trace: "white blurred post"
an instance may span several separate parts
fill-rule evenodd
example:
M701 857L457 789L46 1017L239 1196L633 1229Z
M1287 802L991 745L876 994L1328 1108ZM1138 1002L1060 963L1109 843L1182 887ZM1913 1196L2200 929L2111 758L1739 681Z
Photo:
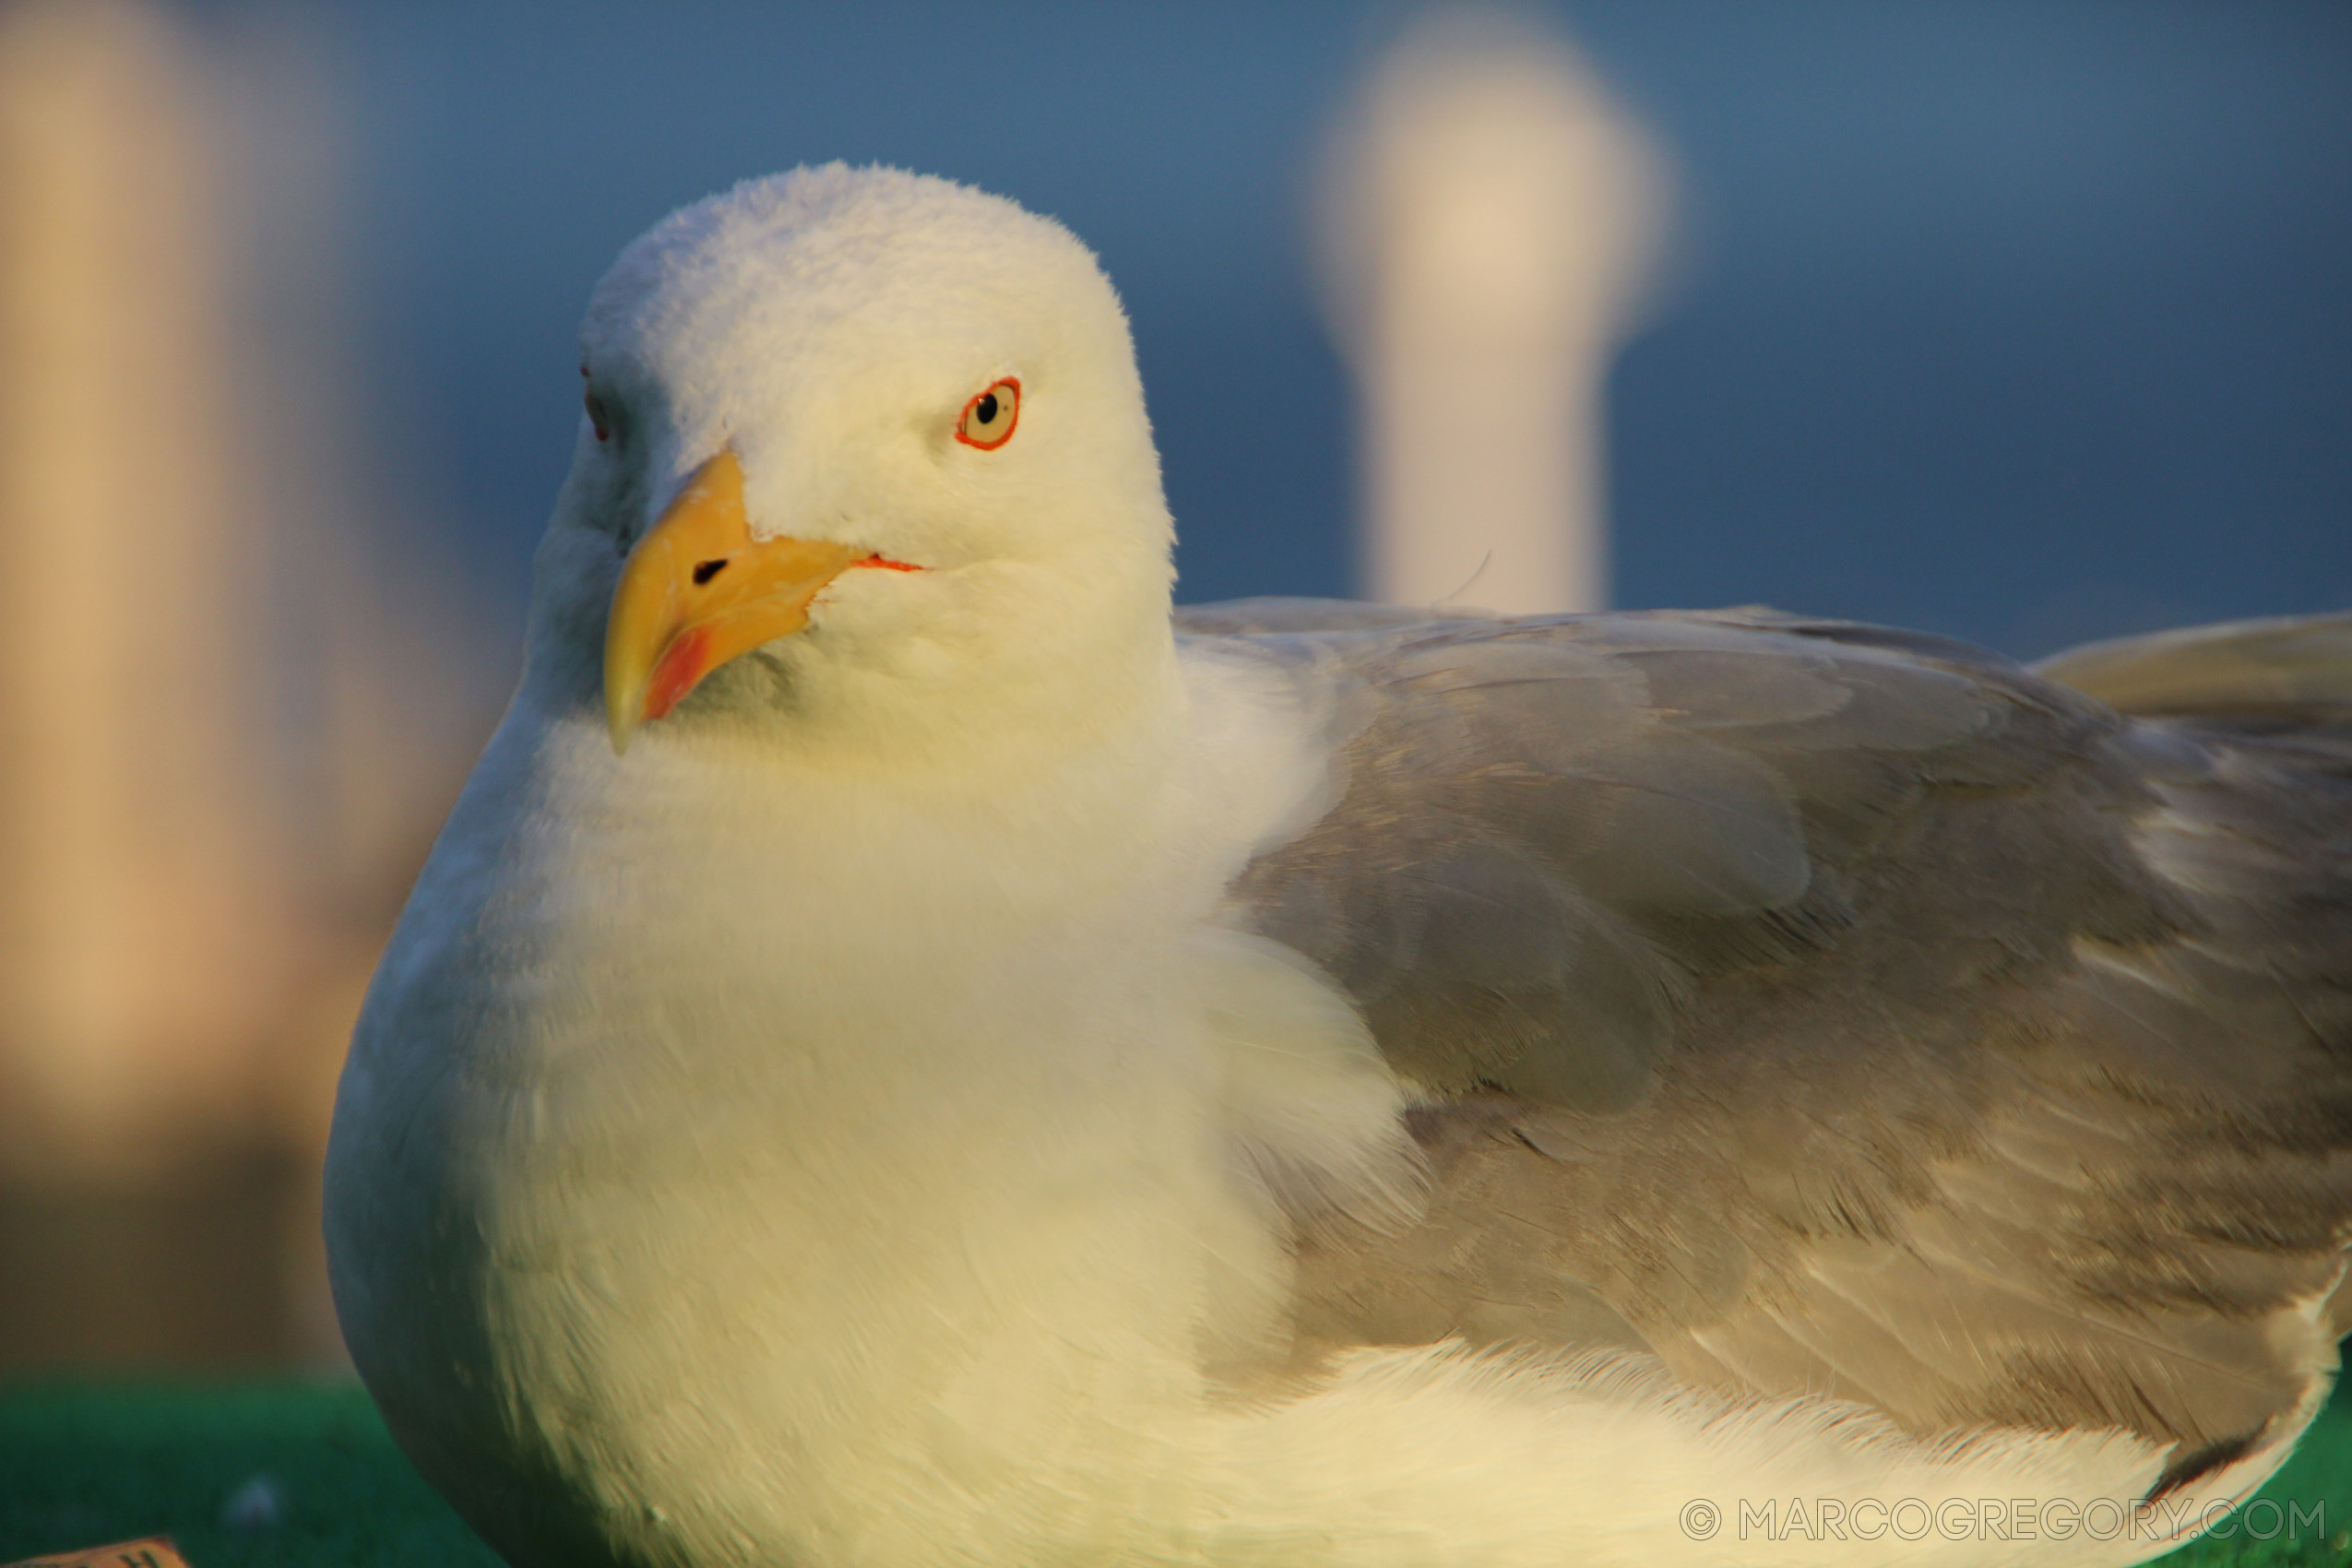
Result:
M1664 208L1664 162L1564 39L1518 14L1460 8L1431 14L1386 53L1345 124L1328 188L1323 232L1326 282L1359 385L1365 588L1375 600L1423 605L1454 600L1512 613L1602 609L1609 600L1601 403L1606 369L1646 277Z

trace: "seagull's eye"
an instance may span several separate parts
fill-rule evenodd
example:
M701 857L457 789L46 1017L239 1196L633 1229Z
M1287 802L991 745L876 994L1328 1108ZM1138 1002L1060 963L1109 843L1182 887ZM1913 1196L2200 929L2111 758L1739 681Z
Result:
M1001 447L1014 434L1019 413L1020 389L1018 380L1007 377L995 382L966 404L956 431L956 441L986 451Z

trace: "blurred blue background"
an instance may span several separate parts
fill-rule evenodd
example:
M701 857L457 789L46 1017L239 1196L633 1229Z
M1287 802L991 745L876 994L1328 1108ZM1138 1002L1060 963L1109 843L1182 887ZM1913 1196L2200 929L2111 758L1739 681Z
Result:
M1918 625L2035 655L2070 641L2197 620L2352 604L2352 8L2334 3L1740 4L1645 0L1555 11L1678 163L1681 209L1664 291L1613 374L1610 448L1616 602L1629 607L1744 602ZM1407 15L1401 6L1294 1L1268 6L350 5L316 22L346 91L356 158L351 233L385 483L405 487L507 612L523 601L529 553L568 457L576 402L574 326L589 287L622 243L668 209L741 178L814 160L884 160L972 182L1062 218L1099 251L1130 306L1182 537L1182 598L1352 588L1348 386L1312 292L1304 209L1321 135L1347 89Z

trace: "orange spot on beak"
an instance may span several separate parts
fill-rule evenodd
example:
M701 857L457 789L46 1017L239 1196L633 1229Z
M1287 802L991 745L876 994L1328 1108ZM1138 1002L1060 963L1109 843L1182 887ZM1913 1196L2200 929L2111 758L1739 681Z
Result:
M663 649L647 683L643 711L646 719L657 719L665 716L697 684L709 669L710 632L705 627L689 627L673 637Z

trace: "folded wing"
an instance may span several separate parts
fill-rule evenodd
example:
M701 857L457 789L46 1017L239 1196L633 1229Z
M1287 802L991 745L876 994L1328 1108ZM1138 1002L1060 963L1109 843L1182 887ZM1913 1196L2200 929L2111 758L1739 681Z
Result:
M2144 719L1964 644L1759 612L1457 621L1302 601L1253 601L1184 612L1180 629L1285 666L1338 723L1345 792L1320 822L1252 862L1233 888L1237 921L1307 956L1353 999L1417 1101L1408 1119L1434 1177L1428 1208L1403 1229L1301 1233L1300 1333L1312 1344L1518 1343L1645 1349L1693 1381L1730 1393L1847 1396L1923 1433L1973 1424L2123 1428L2171 1447L2176 1482L2291 1432L2333 1373L2352 1197L2352 722L2342 619L2309 623L2300 644L2266 623L2262 647L2152 645L2153 669L2111 647L2093 673Z

